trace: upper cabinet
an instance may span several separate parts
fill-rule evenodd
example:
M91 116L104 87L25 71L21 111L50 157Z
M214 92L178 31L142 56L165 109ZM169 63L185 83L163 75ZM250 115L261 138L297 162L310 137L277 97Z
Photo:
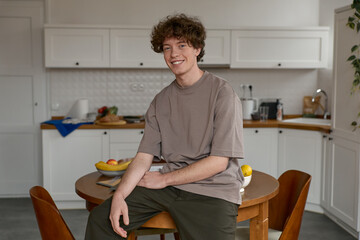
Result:
M207 35L205 42L205 54L203 58L199 63L200 66L210 66L214 65L221 66L230 66L230 30L216 30L208 29L206 33Z
M154 52L151 47L150 39L151 29L110 29L110 67L117 68L168 68L163 58L163 54Z
M77 67L82 68L105 67L109 67L109 29L77 28L45 28L45 67Z
M241 29L232 31L231 42L231 68L322 68L327 67L328 39L328 33L329 29L326 27L317 27L315 28L293 28L289 29L279 28L255 29Z
M208 67L253 68L322 68L327 66L328 36L329 29L325 27L287 29L279 28L255 29L207 29L207 38L205 42L205 56L198 65ZM57 26L47 25L45 29L45 67L88 68L167 68L162 54L156 53L151 49L150 36L151 28L100 27L90 26Z

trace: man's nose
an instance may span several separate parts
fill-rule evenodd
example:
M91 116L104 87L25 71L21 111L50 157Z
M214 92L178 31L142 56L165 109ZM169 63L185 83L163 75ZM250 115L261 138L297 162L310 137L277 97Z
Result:
M174 47L171 51L171 56L174 57L178 56L179 54L179 50L175 48Z

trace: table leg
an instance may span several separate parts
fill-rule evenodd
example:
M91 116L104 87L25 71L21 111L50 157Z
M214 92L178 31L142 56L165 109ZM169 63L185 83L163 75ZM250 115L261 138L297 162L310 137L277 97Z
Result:
M268 201L265 202L259 205L259 214L255 217L251 219L250 220L250 240L268 240Z

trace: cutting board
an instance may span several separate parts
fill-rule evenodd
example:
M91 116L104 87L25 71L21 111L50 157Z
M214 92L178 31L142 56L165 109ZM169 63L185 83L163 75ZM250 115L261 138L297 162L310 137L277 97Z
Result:
M121 120L116 122L101 122L97 120L94 122L94 124L99 125L112 126L121 125L125 125L126 123L126 121L125 120Z

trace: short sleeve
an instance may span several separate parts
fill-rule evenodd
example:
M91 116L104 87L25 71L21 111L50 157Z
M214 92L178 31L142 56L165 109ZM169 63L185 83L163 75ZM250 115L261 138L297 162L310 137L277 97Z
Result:
M212 142L211 151L211 155L219 156L223 156L233 158L243 158L243 127L242 112L241 103L237 95L232 88L227 82L220 88L216 101L214 117L214 134Z
M150 105L145 115L145 125L144 134L140 143L138 150L138 152L142 152L150 154L160 159L161 155L161 136L158 124L156 117L156 99L154 99L152 103Z

